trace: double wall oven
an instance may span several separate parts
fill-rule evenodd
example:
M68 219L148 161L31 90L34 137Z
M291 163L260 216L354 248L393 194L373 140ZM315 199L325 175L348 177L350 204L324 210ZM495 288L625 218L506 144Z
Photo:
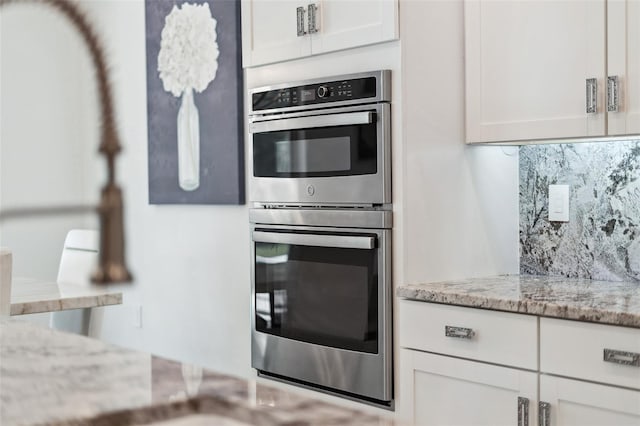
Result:
M390 407L393 401L391 317L391 229L392 225L390 157L390 71L378 71L253 89L251 93L250 130L252 134L253 174L250 180L252 259L252 365L262 375Z

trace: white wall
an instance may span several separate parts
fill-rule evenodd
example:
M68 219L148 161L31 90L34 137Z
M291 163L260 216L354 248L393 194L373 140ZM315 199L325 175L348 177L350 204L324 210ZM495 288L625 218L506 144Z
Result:
M405 145L404 183L405 199L405 282L412 283L472 277L518 271L518 148L465 146L464 141L464 25L462 0L450 1L401 1L401 31L402 47L404 131Z
M240 375L249 375L249 266L248 219L246 206L160 206L148 204L146 81L144 1L91 1L87 7L104 39L111 69L116 113L123 151L117 163L117 177L124 186L127 258L136 282L121 286L125 294L123 306L103 308L97 335L103 339L118 344ZM142 305L142 328L133 327L134 310L137 305Z
M80 39L62 16L44 7L34 7L30 5L11 5L3 8L0 16L0 209L38 205L47 206L71 203L86 203L85 180L87 162L82 160L90 150L97 149L97 140L87 141L84 137L86 131L82 107L84 100L83 75L80 71L88 64ZM87 222L83 216L75 217L8 220L0 224L0 244L13 250L13 276L27 276L44 279L55 279L64 238L69 229L85 226Z

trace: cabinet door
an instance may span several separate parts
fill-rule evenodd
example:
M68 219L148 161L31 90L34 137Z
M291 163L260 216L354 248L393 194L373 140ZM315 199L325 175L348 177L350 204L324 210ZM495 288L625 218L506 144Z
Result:
M608 63L608 76L617 77L619 86L618 111L608 111L608 135L615 135L636 134L640 133L640 24L640 0L608 0L607 17L608 23L607 27Z
M297 36L297 7L304 7L304 30L308 30L306 18L307 2L296 0L242 0L242 6L243 67L248 67L297 58L309 55L311 47L309 35Z
M512 426L533 425L537 408L537 373L475 362L444 356L403 349L403 358L406 370L403 375L405 399L410 398L413 406L408 408L413 414L413 423L421 425L465 425L469 426L482 425L500 426L505 425ZM529 405L525 411L524 404Z
M465 0L466 109L467 142L482 142L593 136L605 135L604 90L605 76L606 0L546 1L530 0L517 1L506 0ZM595 97L597 104L596 113L587 113L587 79L595 78L597 82Z
M398 35L398 9L397 0L371 0L367 1L355 0L324 0L312 2L318 5L319 27L319 32L312 35L312 53L316 54L397 39Z
M637 426L640 422L640 392L632 390L544 375L540 376L540 400L550 404L548 411L550 421L542 424L553 426L557 425L570 426L595 426L612 425L621 426L630 425ZM540 416L545 416L544 411L540 411Z

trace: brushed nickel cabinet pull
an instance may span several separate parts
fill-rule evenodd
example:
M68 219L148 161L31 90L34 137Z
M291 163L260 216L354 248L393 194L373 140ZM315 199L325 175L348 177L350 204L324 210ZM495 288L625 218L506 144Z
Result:
M586 113L588 114L597 112L597 78L590 78L586 80Z
M297 7L296 11L297 15L297 36L299 37L303 36L307 34L304 27L304 20L305 8L303 7Z
M466 339L472 339L476 334L473 329L469 328L451 326L445 325L445 336L450 337Z
M619 112L619 92L618 88L619 84L619 76L608 76L607 81L607 112Z
M605 348L603 352L603 361L618 364L631 366L640 367L640 354L638 353L629 352L610 349Z
M518 426L529 426L529 399L524 397L518 397Z
M540 401L539 404L539 412L538 414L539 426L551 426L550 418L550 414L551 406L550 404L546 402Z

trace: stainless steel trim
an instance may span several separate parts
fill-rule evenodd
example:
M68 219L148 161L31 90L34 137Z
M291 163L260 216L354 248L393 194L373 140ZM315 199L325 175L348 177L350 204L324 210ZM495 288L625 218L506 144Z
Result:
M327 235L297 233L268 232L260 231L253 231L252 238L254 242L273 243L287 244L308 246L329 247L341 248L362 249L370 250L375 248L375 238L371 237L361 236Z
M317 17L317 13L319 8L317 4L312 3L307 6L308 14L308 23L309 33L312 34L319 32L319 28L320 29Z
M353 112L374 111L377 107L374 105L351 105L353 106L339 107L326 109L319 109L303 111L296 111L277 114L261 115L254 115L249 117L251 122L274 121L291 118L317 116L326 116L332 114L341 114Z
M261 115L273 113L281 113L291 111L296 111L328 108L333 107L363 104L366 103L391 102L391 70L374 71L337 76L291 82L253 88L249 90L249 101L251 105L250 115ZM278 108L267 110L260 110L254 111L251 102L254 93L280 89L291 87L352 79L366 78L369 77L376 77L376 96L371 98L330 102L319 105L316 104L312 105L296 106L284 108Z
M304 28L304 20L305 8L303 7L297 7L296 11L297 23L297 36L300 37L306 35L307 33Z
M375 122L375 113L371 111L363 111L365 112L342 113L308 116L306 117L264 121L250 122L250 133L258 133L287 130L335 126L354 125L369 124Z
M254 209L249 209L249 219L251 223L258 224L276 224L316 227L327 226L339 228L378 229L392 229L392 211L384 210L338 209L276 209L256 208Z
M597 78L587 78L586 81L586 113L588 114L597 112Z
M529 399L524 397L518 397L517 401L518 407L518 421L517 426L529 426Z
M258 332L255 327L255 268L251 267L251 302L252 356L252 367L258 370L307 382L311 385L315 384L382 401L393 401L392 321L391 248L391 230L372 230L378 241L378 323L379 337L377 354L356 352L307 343ZM358 229L325 228L325 230L362 232ZM251 264L255 266L255 250L251 250ZM251 232L258 226L265 227L259 225L251 225ZM308 227L295 227L305 231ZM282 227L288 229L293 229L294 227Z
M289 379L284 377L259 370L257 370L257 377L269 380L273 380L278 382L296 386L306 389L312 390L326 394L331 395L383 409L393 411L395 408L395 404L393 400L387 401L380 401L373 399L366 399L353 394L325 387L319 387L319 386L301 381Z
M603 361L618 364L630 366L640 367L640 353L629 352L605 348L603 352Z
M472 339L476 334L474 330L470 328L468 328L453 326L445 325L445 336L448 337L467 339Z
M607 112L619 112L619 92L618 88L619 78L618 76L608 76L607 81Z
M550 417L551 404L546 402L540 401L539 404L538 416L539 426L551 426Z

